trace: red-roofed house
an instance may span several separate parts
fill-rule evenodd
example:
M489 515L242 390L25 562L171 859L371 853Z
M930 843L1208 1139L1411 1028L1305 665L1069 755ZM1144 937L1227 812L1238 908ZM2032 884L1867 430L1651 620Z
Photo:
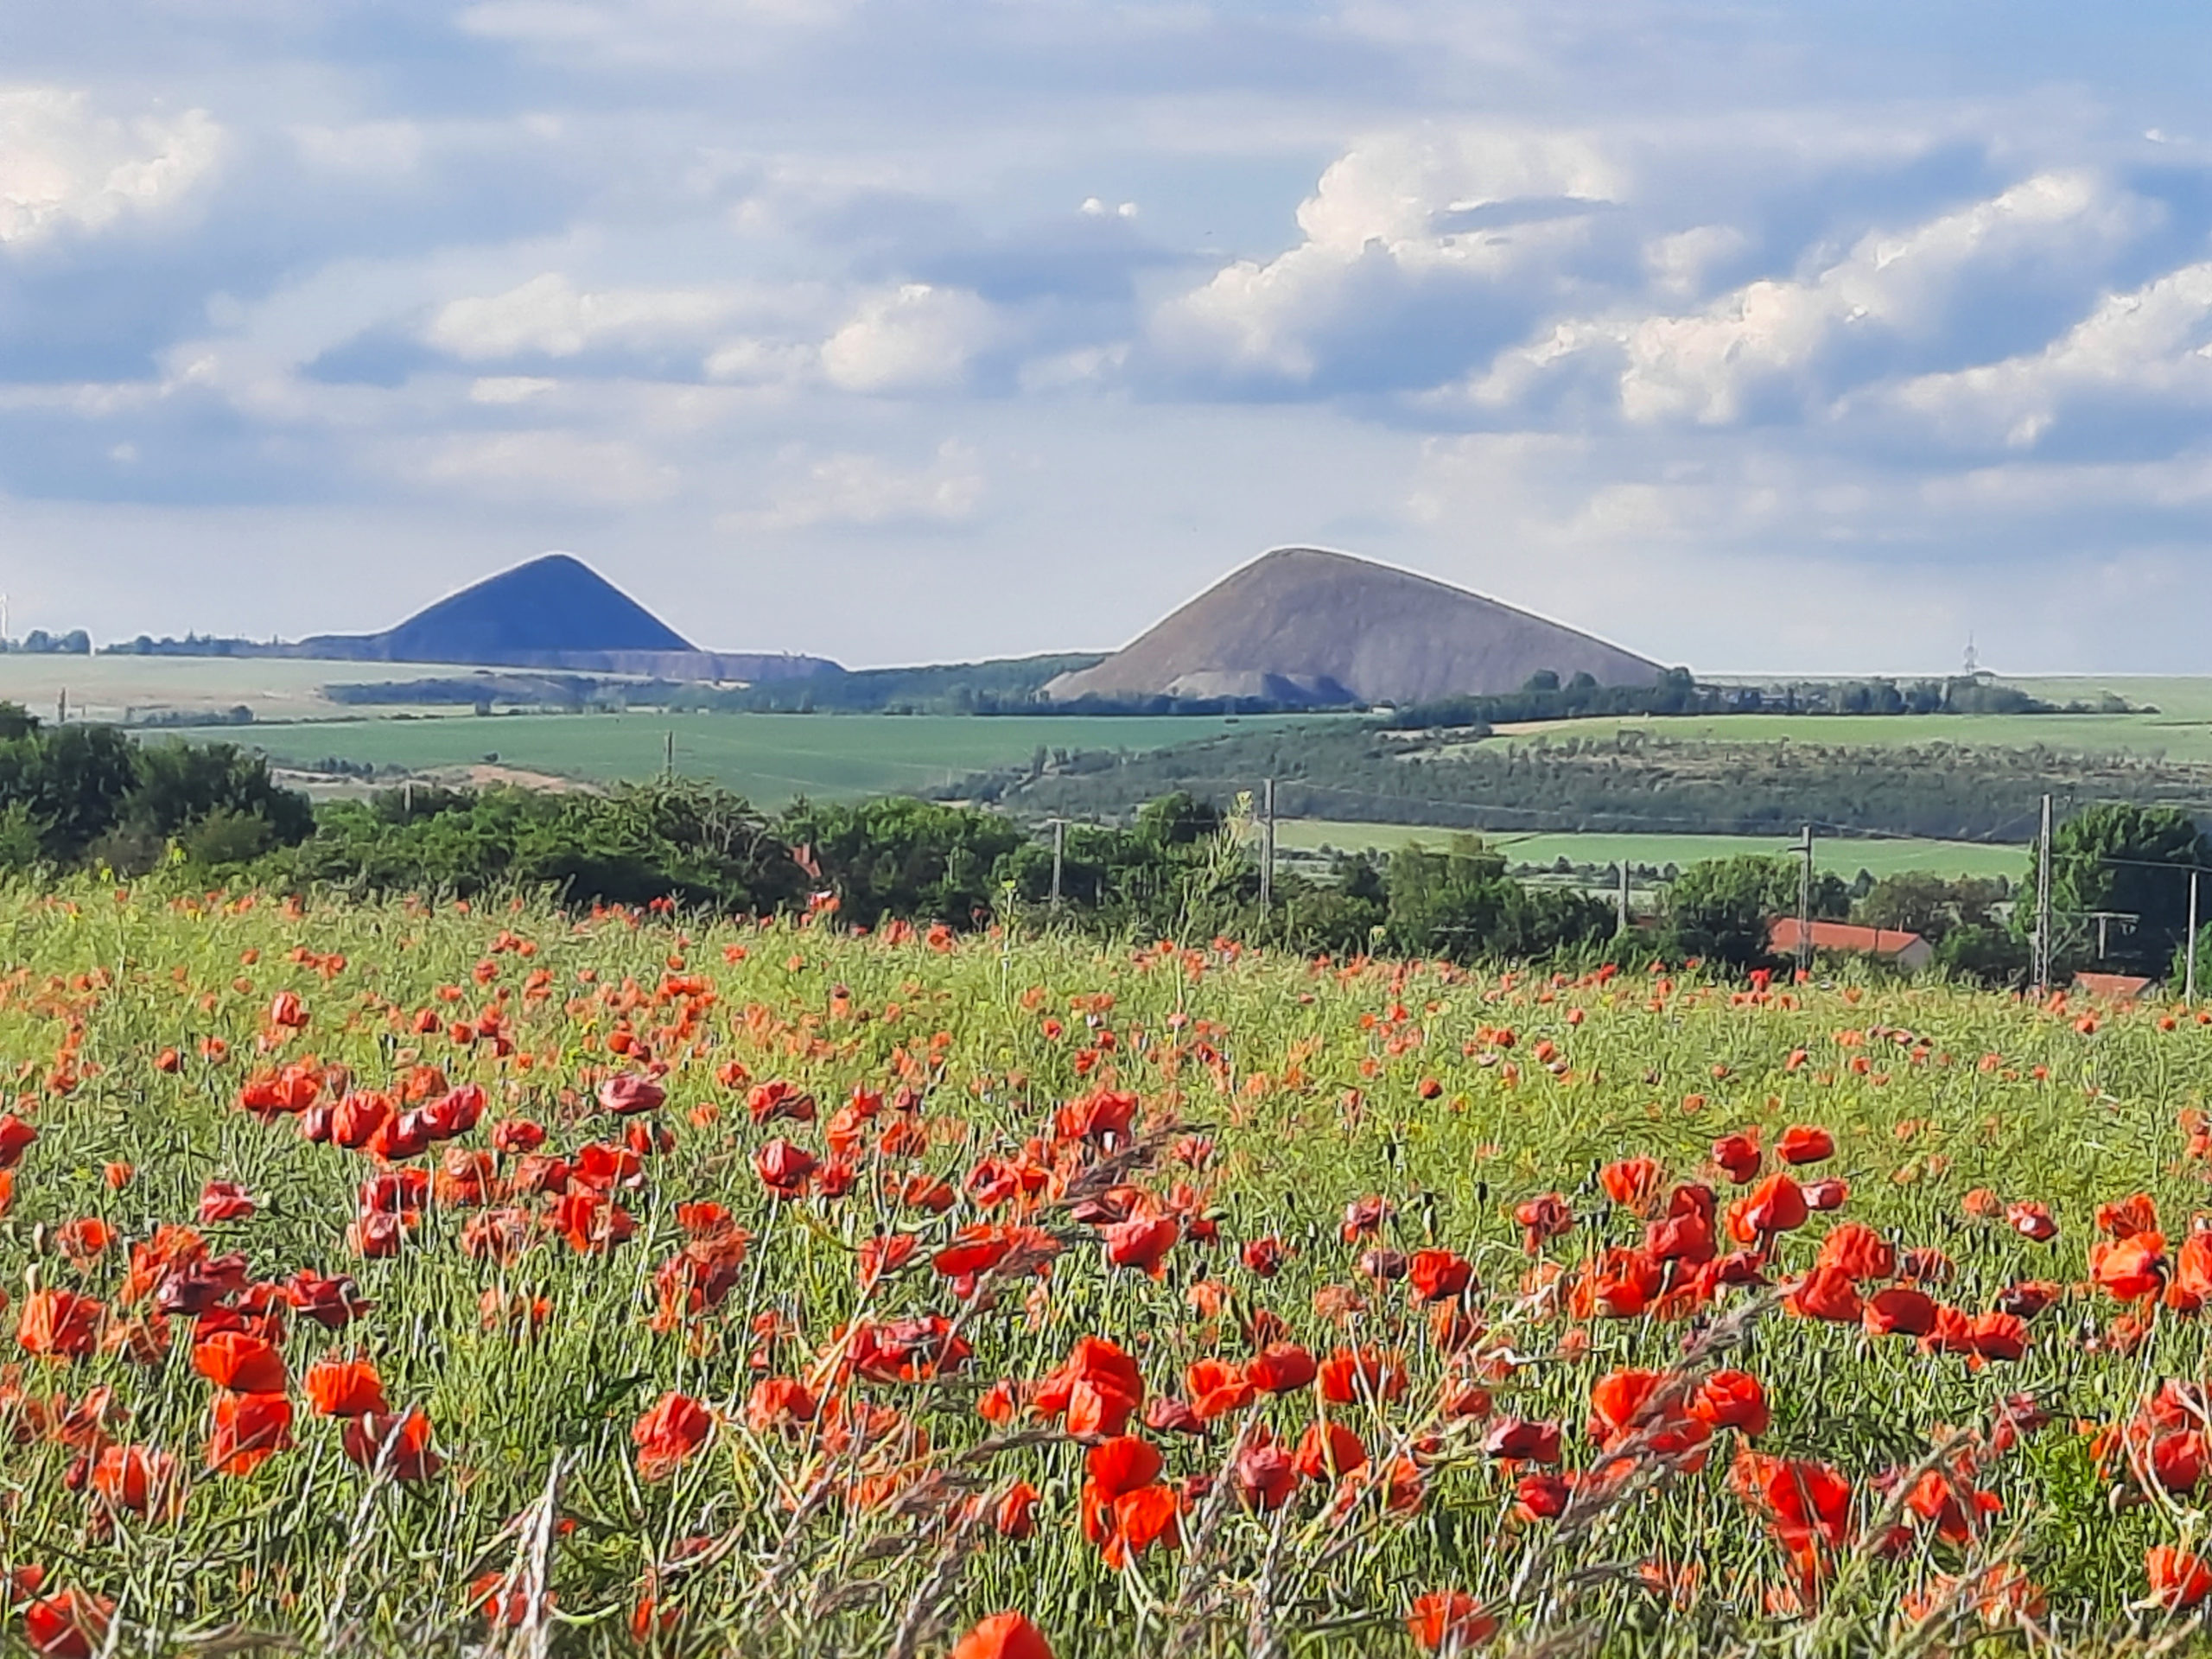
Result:
M2078 972L2073 976L2071 984L2073 988L2086 995L2114 1002L2133 1002L2152 982L2148 977L2111 973Z
M1834 921L1817 920L1809 924L1810 941L1814 951L1870 956L1887 960L1905 971L1916 971L1931 963L1934 949L1919 933L1899 930L1880 929ZM1799 924L1795 918L1777 918L1770 922L1770 948L1776 955L1790 956L1797 950L1800 939Z

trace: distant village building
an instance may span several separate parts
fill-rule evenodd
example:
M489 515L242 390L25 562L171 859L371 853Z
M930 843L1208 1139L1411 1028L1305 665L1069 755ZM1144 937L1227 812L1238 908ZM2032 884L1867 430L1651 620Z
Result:
M2088 995L2110 1002L2133 1002L2153 983L2149 977L2114 973L2078 972L2073 976L2071 988Z
M1815 921L1809 924L1810 944L1815 952L1868 956L1885 960L1906 972L1916 972L1932 962L1935 950L1923 937L1913 931L1877 928L1831 921ZM1800 925L1795 918L1777 918L1770 923L1770 948L1776 955L1792 956L1800 946Z

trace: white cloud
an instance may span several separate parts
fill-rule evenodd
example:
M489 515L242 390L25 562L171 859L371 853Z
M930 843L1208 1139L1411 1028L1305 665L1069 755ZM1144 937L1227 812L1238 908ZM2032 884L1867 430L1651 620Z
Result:
M1704 287L1706 275L1712 266L1737 256L1749 245L1749 238L1740 230L1730 226L1707 225L1656 238L1644 248L1644 265L1655 288L1679 300L1694 298Z
M194 108L172 118L145 116L129 121L96 114L86 93L48 87L0 91L0 245L29 245L71 226L97 231L130 213L155 211L175 202L215 168L221 148L223 132L207 111Z
M791 531L824 524L950 524L971 519L980 505L987 485L973 450L954 440L942 445L930 467L905 470L869 454L838 452L808 462L797 452L783 457L785 467L796 469L772 489L765 507L723 516L717 527L730 531Z
M949 388L963 379L972 359L992 342L997 330L989 307L971 291L910 283L864 301L854 316L822 346L822 365L830 383L842 390L874 393L900 393Z
M774 385L798 383L811 374L819 363L819 349L809 344L759 337L741 337L719 346L705 359L705 371L713 378L751 385Z
M2106 296L2086 318L2041 351L1960 371L1920 377L1872 399L1878 407L1917 414L1954 440L2031 448L2074 397L2120 397L2142 404L2177 401L2212 405L2212 262L2180 268L2129 292Z
M1517 402L1548 372L1575 358L1599 353L1617 362L1618 407L1631 421L1688 420L1714 426L1737 422L1758 386L1809 372L1827 352L1854 334L1910 340L1935 339L1973 283L1994 281L2005 266L2031 264L2050 270L2107 254L2143 228L2145 204L2110 191L2092 173L2071 171L2040 174L1997 194L1899 233L1869 232L1846 255L1803 278L1763 278L1745 283L1695 313L1611 316L1559 321L1541 339L1503 355L1469 389L1477 404L1502 408Z
M1205 285L1167 305L1155 320L1155 334L1171 353L1293 379L1310 378L1319 364L1313 336L1374 298L1377 279L1454 277L1492 282L1543 261L1584 238L1587 208L1614 200L1627 188L1624 171L1589 136L1563 132L1422 130L1363 139L1329 166L1296 216L1305 239L1271 261L1240 260L1220 270ZM1515 204L1535 207L1534 215L1497 212Z
M564 274L548 272L501 294L452 300L439 309L425 333L429 343L466 360L495 359L527 353L568 358L604 346L633 346L695 339L738 310L741 299L729 292L703 289L611 289L595 292L579 289Z
M413 481L454 486L499 501L614 507L641 505L669 498L680 482L677 469L655 460L638 446L624 441L591 439L563 430L547 429L483 435L454 435L402 449L395 460L400 475Z
M480 377L471 383L468 394L471 403L493 406L509 406L524 403L555 390L558 383L555 379L536 377Z

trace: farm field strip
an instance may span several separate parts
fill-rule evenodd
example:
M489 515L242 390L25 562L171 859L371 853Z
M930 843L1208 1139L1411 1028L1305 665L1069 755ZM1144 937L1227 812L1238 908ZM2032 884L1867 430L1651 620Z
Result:
M1484 839L1516 864L1548 865L1562 857L1576 864L1608 864L1626 857L1632 864L1663 867L1750 854L1773 855L1787 852L1793 843L1781 837L1585 833L1529 834L1511 830L1484 834ZM1849 878L1863 868L1879 877L1904 871L1927 871L1948 875L2004 876L2018 880L2025 869L2029 849L2023 846L1895 837L1815 837L1817 867ZM1434 826L1283 819L1277 825L1278 847L1297 852L1389 850L1411 844L1442 849L1456 832Z
M308 1649L460 1654L490 1638L558 1651L1090 1657L1294 1643L1311 1654L1436 1651L1541 1638L1694 1651L1937 1649L1987 1628L2062 1629L2075 1643L2136 1641L2212 1593L2186 1506L2206 1477L2200 1397L2212 1236L2190 1230L2212 1161L2202 1094L2212 1027L2184 1009L2096 1010L1919 986L1731 987L1658 973L1548 976L1205 950L794 924L132 894L93 886L11 895L0 1038L14 1058L0 1267L16 1356L0 1376L6 1616L46 1656L143 1650L266 1631Z
M1203 715L1160 717L701 715L624 714L454 715L429 720L376 720L192 732L188 735L249 744L267 753L274 764L297 769L327 758L421 772L473 766L494 754L502 766L601 783L658 776L671 734L680 772L720 783L769 807L800 795L831 799L944 785L972 772L1023 763L1039 748L1151 748L1217 734L1236 722Z

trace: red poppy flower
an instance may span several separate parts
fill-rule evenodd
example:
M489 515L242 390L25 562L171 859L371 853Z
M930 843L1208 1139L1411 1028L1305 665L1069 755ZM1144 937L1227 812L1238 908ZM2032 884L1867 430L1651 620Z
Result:
M112 1601L72 1587L51 1596L31 1601L23 1610L25 1636L33 1651L42 1659L88 1659L105 1641L115 1605Z
M16 1341L24 1351L36 1356L77 1359L94 1352L105 1310L99 1301L64 1289L40 1288L26 1295L16 1328Z
M1499 1620L1484 1611L1481 1602L1463 1592L1429 1592L1416 1598L1404 1623L1414 1641L1427 1653L1459 1652L1489 1641L1499 1629Z
M269 1341L238 1331L222 1331L196 1342L193 1351L194 1368L218 1387L233 1393L283 1395L289 1382L283 1356Z
M1837 1269L1854 1281L1889 1279L1896 1274L1896 1249L1872 1228L1856 1222L1846 1222L1832 1229L1821 1240L1815 1261L1820 1267Z
M1079 1435L1119 1436L1129 1417L1142 1406L1146 1389L1135 1360L1111 1343L1096 1337L1080 1338L1063 1366L1040 1381L1033 1402L1041 1417L1065 1417L1069 1433Z
M2045 1243L2056 1237L2059 1230L2058 1224L2044 1205L2031 1201L2021 1201L2006 1205L2004 1213L2006 1224L2031 1242Z
M1618 1206L1641 1211L1656 1197L1664 1179L1664 1170L1656 1160L1646 1155L1605 1165L1599 1172L1599 1183L1610 1200Z
M663 1087L648 1076L626 1074L606 1079L599 1088L597 1099L602 1109L619 1116L641 1113L658 1108L666 1100Z
M758 1148L753 1159L757 1175L775 1198L789 1199L801 1196L818 1162L812 1155L786 1140L778 1138Z
M712 1414L701 1402L671 1389L634 1422L631 1436L637 1447L639 1478L650 1482L664 1479L706 1441L715 1426Z
M2145 1574L2152 1600L2171 1612L2192 1609L2212 1594L2212 1566L2193 1554L2170 1545L2151 1547L2145 1556Z
M1370 1398L1392 1402L1402 1396L1408 1385L1404 1369L1394 1360L1370 1349L1338 1351L1319 1363L1318 1372L1322 1397L1332 1403L1349 1405Z
M2157 1484L2168 1491L2191 1492L2199 1485L2205 1471L2207 1451L2204 1437L2199 1430L2191 1429L2158 1434L2151 1440L2145 1460Z
M378 1371L368 1360L358 1358L324 1358L309 1366L302 1380L303 1389L315 1412L325 1416L351 1417L367 1413L385 1414L389 1409Z
M1035 1529L1034 1511L1042 1496L1028 1481L1017 1481L1002 1494L992 1512L993 1527L1001 1536L1018 1541L1032 1536Z
M814 1395L802 1383L791 1377L768 1377L757 1383L747 1398L747 1425L756 1435L783 1430L815 1421L819 1405Z
M2134 1301L2156 1294L2164 1282L2164 1239L2156 1231L2130 1232L2113 1243L2094 1245L2090 1251L2090 1274L2100 1287L2120 1301Z
M2158 1230L2158 1223L2154 1202L2148 1194L2139 1192L2124 1199L2099 1206L2095 1215L2096 1228L2116 1240L2124 1240L2138 1235Z
M1850 1274L1834 1267L1816 1267L1793 1287L1784 1300L1789 1311L1796 1316L1841 1323L1856 1323L1861 1319L1862 1302Z
M1529 1255L1537 1254L1544 1242L1564 1236L1572 1230L1576 1222L1571 1208L1559 1193L1550 1192L1522 1202L1514 1211L1514 1219L1524 1230L1524 1248Z
M1758 1129L1754 1128L1716 1138L1712 1146L1712 1155L1714 1162L1734 1185L1746 1185L1757 1175L1761 1161Z
M1437 1249L1427 1249L1414 1252L1408 1261L1408 1279L1415 1294L1423 1301L1436 1302L1459 1297L1467 1289L1472 1280L1472 1265L1452 1250Z
M90 1482L94 1491L113 1508L149 1516L158 1510L171 1509L179 1496L177 1462L173 1454L139 1446L112 1446L103 1448L93 1465Z
M246 1218L254 1215L257 1206L244 1187L236 1182L210 1180L204 1185L198 1206L197 1218L202 1225Z
M1202 1358L1185 1369L1185 1386L1192 1410L1202 1424L1243 1409L1253 1402L1257 1391L1246 1370L1213 1358Z
M1053 1659L1052 1650L1040 1630L1019 1611L1007 1611L988 1616L962 1636L952 1649L950 1659Z
M1688 1406L1690 1414L1713 1429L1734 1427L1749 1438L1765 1433L1770 1423L1770 1413L1758 1379L1739 1370L1722 1370L1713 1372L1700 1382Z
M1340 1424L1318 1422L1308 1426L1300 1440L1293 1461L1298 1473L1307 1479L1319 1480L1351 1473L1364 1466L1368 1460L1367 1450L1357 1434Z
M1776 1155L1782 1162L1794 1166L1825 1160L1834 1154L1834 1142L1832 1135L1827 1129L1808 1126L1793 1126L1783 1132L1776 1147Z
M1277 1395L1297 1391L1314 1382L1319 1368L1311 1352L1293 1343L1274 1343L1266 1347L1247 1367L1246 1375L1255 1389L1264 1393Z
M249 1475L275 1452L291 1446L292 1402L280 1394L245 1394L219 1392L214 1400L214 1429L209 1439L207 1459L210 1472L241 1478Z
M1262 1437L1249 1442L1237 1454L1230 1471L1239 1501L1247 1510L1271 1513L1281 1507L1295 1493L1300 1475L1289 1453L1268 1438Z
M302 1270L285 1283L282 1291L286 1301L298 1314L334 1332L372 1309L375 1305L359 1297L353 1281L348 1276L325 1277Z
M432 1427L428 1415L418 1407L397 1416L373 1413L347 1420L341 1435L341 1448L347 1459L361 1467L373 1470L380 1465L396 1479L407 1483L433 1478L443 1466L443 1460L432 1447Z
M1558 1464L1560 1454L1561 1428L1557 1423L1532 1421L1515 1417L1505 1417L1494 1423L1482 1440L1482 1450L1489 1457L1550 1465Z
M1171 1215L1150 1218L1133 1218L1101 1228L1107 1261L1113 1266L1137 1268L1156 1278L1161 1276L1165 1257L1181 1236L1181 1223L1175 1216Z
M1144 1486L1113 1500L1104 1518L1101 1544L1102 1558L1107 1567L1117 1572L1155 1542L1171 1550L1180 1548L1182 1499L1173 1488L1158 1484Z

